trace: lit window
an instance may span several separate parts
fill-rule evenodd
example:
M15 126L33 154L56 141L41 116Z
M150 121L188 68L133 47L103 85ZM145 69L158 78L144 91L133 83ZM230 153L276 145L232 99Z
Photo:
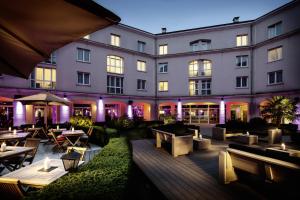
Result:
M168 54L168 45L166 44L162 45L159 45L159 55L163 55Z
M116 56L107 56L107 72L111 73L122 74L123 74L124 69L123 64L123 58Z
M189 92L190 96L198 95L198 81L191 80L193 81L189 81Z
M159 84L159 91L163 92L164 91L168 91L168 81L160 81Z
M189 63L189 76L192 77L198 76L198 61L196 60Z
M248 35L238 35L236 38L236 46L247 46L248 44Z
M276 48L275 48L268 50L268 62L272 62L274 61L281 60L282 58L282 47L278 47Z
M210 60L203 60L203 71L201 68L201 76L211 76L211 67L212 65Z
M77 61L84 62L90 62L90 50L87 49L77 48Z
M90 85L90 73L82 72L77 72L77 78L78 76L77 80L77 84L80 85Z
M168 63L159 63L159 73L167 73L168 71Z
M141 41L138 41L138 51L141 52L145 52L145 47L146 43Z
M137 63L137 70L139 71L146 72L146 63L147 62L138 60Z
M111 45L118 46L120 46L120 36L119 35L111 34Z
M85 36L84 35L84 39L90 40L88 39L90 39L90 35L89 34Z
M247 67L248 65L248 55L243 55L241 56L236 56L236 66L241 67Z
M54 89L55 89L56 85L56 69L52 68L48 68L36 67L34 71L32 72L30 76L31 82L31 87L34 88Z
M268 38L272 38L277 36L281 34L282 32L282 22L279 22L270 26L268 26Z
M113 76L107 76L107 93L114 94L123 94L123 77Z
M146 80L138 79L137 80L137 89L140 90L145 90L146 88Z
M269 85L281 83L283 82L283 74L282 70L278 70L280 71L269 72L268 75L268 83Z
M236 87L239 88L247 88L248 86L248 76L239 76L241 77L236 77Z

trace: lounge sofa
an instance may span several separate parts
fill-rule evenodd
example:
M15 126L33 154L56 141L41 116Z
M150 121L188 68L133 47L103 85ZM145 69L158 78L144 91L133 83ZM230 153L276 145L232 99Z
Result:
M272 182L279 182L289 180L296 178L300 178L300 157L293 156L286 151L276 150L268 148L264 148L256 146L252 146L237 144L229 144L229 148L219 153L219 178L221 183L227 184L233 181L238 180L238 175L237 171L239 170L243 171L260 176L266 180Z
M244 133L228 133L226 132L226 128L217 127L213 127L212 130L212 139L224 141L228 138L231 137L242 135Z

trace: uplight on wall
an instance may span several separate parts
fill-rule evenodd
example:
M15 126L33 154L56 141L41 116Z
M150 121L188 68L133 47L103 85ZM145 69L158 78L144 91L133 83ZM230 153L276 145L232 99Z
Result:
M177 106L177 119L178 121L182 121L182 103L180 99L178 99Z
M128 101L127 114L128 118L131 119L133 118L133 114L132 105L133 102L130 100Z
M225 103L223 98L222 97L220 104L220 108L219 123L221 124L225 124Z
M104 116L104 105L102 97L100 97L98 101L97 108L97 119L96 117L97 122L101 122L105 121Z

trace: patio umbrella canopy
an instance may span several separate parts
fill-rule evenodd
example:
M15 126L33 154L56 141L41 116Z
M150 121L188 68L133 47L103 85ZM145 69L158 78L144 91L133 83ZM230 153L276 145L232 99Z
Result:
M33 95L20 98L14 100L19 101L25 105L62 105L67 105L71 102L65 99L50 93L46 92L45 93L41 93Z
M81 38L88 34L111 25L119 22L120 18L116 15L98 4L91 0L4 0L0 0L0 42L1 46L0 51L0 74L3 73L24 78L28 78L36 64L48 58L53 51L65 45Z

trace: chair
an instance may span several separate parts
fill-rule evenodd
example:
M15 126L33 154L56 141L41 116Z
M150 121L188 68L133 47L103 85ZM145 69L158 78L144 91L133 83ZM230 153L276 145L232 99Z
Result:
M81 161L83 161L85 156L85 151L86 153L87 148L81 147L67 147L67 152L66 153L72 152L70 151L73 150L76 152L81 154L80 162Z
M16 156L6 160L4 160L4 162L7 168L11 171L13 171L20 168L22 166L24 166L24 163L27 162L30 164L28 165L32 164L32 163L34 159L40 143L40 139L32 138L27 138L25 142L24 147L34 147L34 148L31 152L27 153L27 154L25 157L20 155L21 156Z
M63 135L59 135L57 131L56 133L54 132L51 132L49 133L51 137L52 136L54 143L55 147L54 145L53 149L57 148L58 151L64 151L64 147L63 145L66 141L65 137Z
M89 143L89 139L91 136L93 132L93 128L94 127L90 126L88 132L82 136L80 137L80 141L83 145L84 146L90 147Z
M23 199L25 193L21 187L20 183L18 179L10 178L1 178L0 176L0 189L1 199L11 200L22 199Z

